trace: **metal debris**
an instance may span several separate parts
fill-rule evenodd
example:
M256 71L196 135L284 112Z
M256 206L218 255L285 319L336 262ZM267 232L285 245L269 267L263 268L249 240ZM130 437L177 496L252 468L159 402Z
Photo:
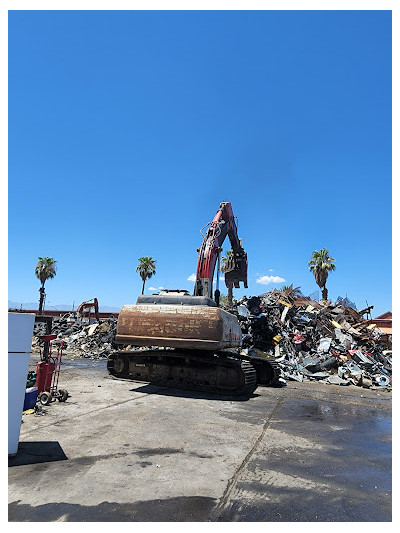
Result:
M112 317L90 325L87 320L76 317L74 318L69 314L63 317L53 319L53 321L51 333L56 335L65 342L65 348L71 356L82 357L95 359L108 357L115 346L116 320ZM40 322L35 324L34 329L33 346L41 348L41 342L39 339L46 325Z
M350 384L367 388L391 389L392 361L392 349L383 340L379 328L371 328L369 322L362 317L366 310L358 311L344 299L335 303L321 303L302 297L292 301L275 288L267 293L257 296L240 298L231 312L236 313L242 329L244 348L261 350L267 357L273 358L280 368L282 376L286 379L298 381L316 380L326 383L341 385Z

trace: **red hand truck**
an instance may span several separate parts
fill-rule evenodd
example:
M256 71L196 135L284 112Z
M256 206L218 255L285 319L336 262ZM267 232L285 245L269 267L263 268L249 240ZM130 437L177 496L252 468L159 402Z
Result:
M56 335L44 335L39 338L45 342L45 346L43 358L37 365L36 373L37 375L35 386L38 386L38 399L42 405L48 405L57 399L61 402L65 402L69 396L68 391L64 389L58 389L59 377L64 341L56 338Z

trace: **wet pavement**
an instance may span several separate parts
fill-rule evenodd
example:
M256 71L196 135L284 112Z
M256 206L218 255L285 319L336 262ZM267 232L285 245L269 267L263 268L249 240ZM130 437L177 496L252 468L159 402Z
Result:
M9 461L9 521L107 521L224 522L237 521L260 522L391 522L391 393L315 383L289 382L285 389L258 388L250 400L236 399L110 379L107 374L105 361L65 359L60 380L72 395L65 404L54 402L43 416L23 416L19 454Z
M218 515L218 520L241 521L384 521L391 520L391 414L381 410L370 410L366 416L365 407L327 403L316 404L313 400L296 401L284 399L257 448L251 456L235 481L235 485L229 493L229 501ZM304 445L310 439L313 435L314 446Z

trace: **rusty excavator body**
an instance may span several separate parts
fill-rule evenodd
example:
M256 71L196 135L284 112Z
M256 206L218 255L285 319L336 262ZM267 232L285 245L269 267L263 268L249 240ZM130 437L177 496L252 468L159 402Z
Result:
M218 284L213 296L213 280L215 267L219 260L224 240L228 236L232 250L224 267L226 285L238 288L241 281L247 289L247 257L237 233L237 227L230 202L223 202L213 220L208 226L198 257L197 271L193 295L181 290L167 290L155 295L142 295L138 297L136 305L124 305L119 315L115 342L119 345L129 345L143 349L117 351L110 355L107 365L109 373L116 378L147 382L160 385L199 390L229 395L251 395L259 384L279 385L279 368L273 360L258 356L252 356L241 352L242 334L237 317L219 307L219 295Z

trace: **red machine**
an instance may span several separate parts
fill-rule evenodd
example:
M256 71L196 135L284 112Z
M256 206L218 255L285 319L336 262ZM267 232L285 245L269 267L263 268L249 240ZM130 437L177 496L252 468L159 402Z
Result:
M239 289L239 282L242 281L247 289L247 255L242 246L237 234L237 227L230 202L222 202L219 209L209 227L205 236L201 248L197 250L199 253L196 278L194 290L194 296L204 296L212 298L212 287L215 265L221 251L224 240L228 236L231 244L232 252L228 259L225 269L225 282L227 287L231 284ZM216 295L216 300L218 305L218 295Z
M90 322L90 318L92 310L97 321L99 322L99 309L97 297L92 299L87 301L82 302L78 307L76 312L82 317L84 317L86 312L89 320Z
M43 360L37 364L36 372L37 376L35 385L38 389L38 399L42 405L48 405L52 401L57 399L61 402L65 402L69 396L68 391L62 389L58 390L58 386L63 347L64 341L60 340L56 340L56 335L45 335L40 337L41 340L45 342L46 349L44 351ZM52 350L56 347L56 353Z

